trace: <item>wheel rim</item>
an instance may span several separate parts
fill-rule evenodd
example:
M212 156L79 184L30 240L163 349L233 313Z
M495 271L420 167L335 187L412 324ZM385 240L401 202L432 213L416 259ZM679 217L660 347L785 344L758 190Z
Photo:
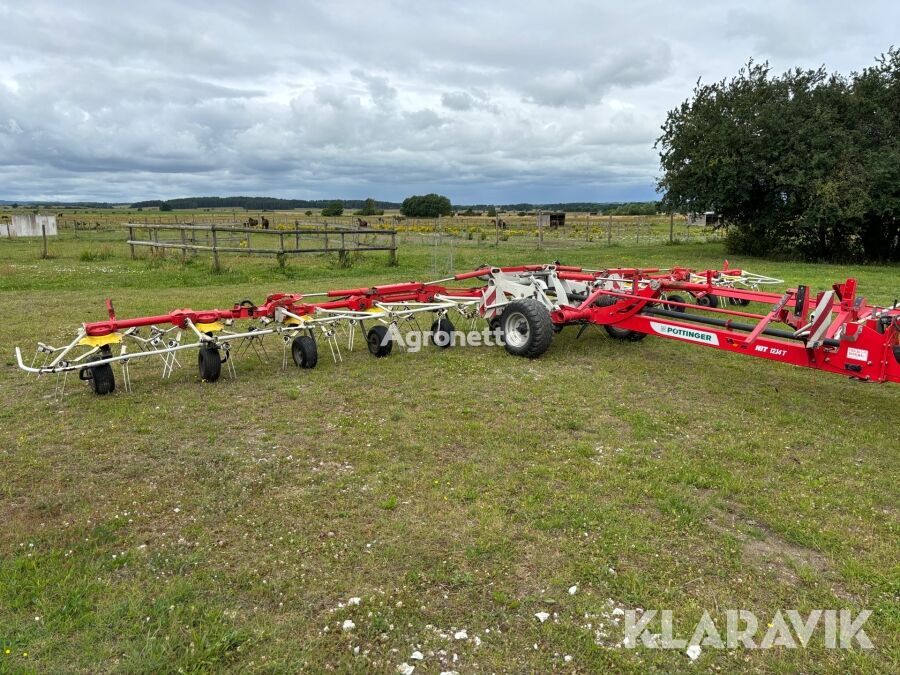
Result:
M519 312L514 312L506 318L504 333L504 338L507 344L513 347L522 347L528 343L530 335L530 326L527 317L523 314Z

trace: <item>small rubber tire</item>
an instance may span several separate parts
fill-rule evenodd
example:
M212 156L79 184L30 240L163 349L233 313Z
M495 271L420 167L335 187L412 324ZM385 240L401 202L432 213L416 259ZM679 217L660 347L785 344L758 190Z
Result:
M389 332L387 327L382 325L376 325L369 330L367 334L367 344L370 353L379 359L387 356L392 352L393 341L389 336Z
M532 298L526 298L512 302L504 308L502 323L505 348L510 354L531 358L535 358L546 352L552 343L553 335L553 325L548 309L538 301Z
M431 335L433 343L441 349L445 349L452 346L455 328L451 321L445 317L443 317L434 321L431 326Z
M491 333L498 333L501 343L503 339L503 324L502 315L503 314L499 313L493 317L495 318L490 319L488 323L489 329Z
M615 339L633 342L639 342L647 337L646 333L621 328L611 325L604 325L603 327L609 336Z
M291 351L294 362L299 368L308 369L316 367L318 358L317 349L317 344L314 338L309 335L299 335L293 338L291 346Z
M687 309L683 306L673 306L669 305L664 302L663 306L666 310L679 312L684 313ZM674 302L683 303L687 304L687 300L683 296L675 294L676 295L669 295L666 299Z
M200 346L198 353L198 368L201 381L214 382L218 380L221 374L221 365L222 361L220 352L218 347L209 344Z
M87 379L92 392L98 395L106 395L115 392L115 382L114 373L111 364L107 363L88 367L82 370L83 375L80 375L82 379Z
M708 293L701 297L695 297L696 302L697 306L714 308L719 307L720 304L718 296L716 296L710 293Z

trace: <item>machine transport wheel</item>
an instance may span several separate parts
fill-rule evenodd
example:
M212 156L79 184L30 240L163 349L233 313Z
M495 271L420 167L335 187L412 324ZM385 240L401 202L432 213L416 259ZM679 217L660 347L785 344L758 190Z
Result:
M79 371L79 378L82 380L87 380L92 391L98 395L106 395L115 392L115 380L112 365L107 363L94 366L86 366ZM99 356L92 360L99 360L106 357Z
M317 364L317 344L314 338L309 335L299 335L293 338L291 346L291 351L294 362L300 368L309 369L314 368Z
M707 294L701 297L695 297L696 302L697 306L714 308L719 306L719 298L711 293L707 293Z
M674 302L683 303L687 304L687 301L684 296L674 294L667 296L667 300ZM670 311L675 311L683 313L686 311L686 307L675 305L671 305L664 303L663 306L666 309Z
M636 331L621 328L611 325L604 325L603 327L609 336L615 339L626 340L632 342L638 342L647 337L647 334Z
M636 342L645 338L646 334L626 329L616 327L612 325L604 325L603 327L609 336L621 340L626 340ZM601 295L597 301L597 305L603 307L613 306L619 301L615 296L607 295Z
M201 380L208 382L214 382L219 379L221 372L221 365L222 361L220 352L218 347L208 343L201 346L198 351L198 367Z
M388 327L381 325L376 325L369 330L367 334L367 341L369 352L373 355L379 358L387 356L391 353L393 342L388 335Z
M432 339L435 345L443 349L452 346L452 341L455 328L451 321L445 317L434 320L431 326Z
M550 347L553 336L553 325L548 310L538 301L532 298L526 298L511 302L504 310L502 319L503 333L506 350L511 354L533 358L540 356Z

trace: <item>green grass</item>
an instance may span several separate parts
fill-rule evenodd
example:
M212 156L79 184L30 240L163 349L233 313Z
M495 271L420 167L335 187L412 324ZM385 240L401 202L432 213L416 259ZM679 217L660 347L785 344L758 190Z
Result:
M898 655L898 390L663 340L621 344L590 330L579 340L566 329L543 358L526 362L495 348L437 350L373 360L360 345L337 366L321 350L317 369L280 371L281 351L269 341L269 363L245 356L237 362L238 378L199 383L191 358L165 383L156 364L134 365L135 393L100 398L70 378L64 400L53 400L53 381L31 379L13 367L13 346L63 342L82 321L104 318L103 298L111 295L121 316L263 298L264 294L433 277L431 248L403 245L399 267L388 268L385 254L367 254L345 270L330 258L312 256L278 268L274 260L224 257L225 271L213 275L208 260L129 260L119 234L100 231L51 241L51 260L40 260L37 241L0 241L0 293L13 316L0 333L0 516L0 671L382 671L409 661L421 672L752 670L766 672L897 671ZM808 649L705 651L693 666L682 652L620 649L611 608L671 608L682 637L707 609L722 627L726 608L752 609L762 621L778 609L869 608L873 652L826 650L819 630ZM499 247L459 244L454 251L457 271L485 262L529 262L717 266L725 255L720 245L536 248L510 240ZM873 302L890 302L897 290L898 267L846 268L730 258L733 265L821 288L852 274ZM418 665L408 659L415 649L426 656Z

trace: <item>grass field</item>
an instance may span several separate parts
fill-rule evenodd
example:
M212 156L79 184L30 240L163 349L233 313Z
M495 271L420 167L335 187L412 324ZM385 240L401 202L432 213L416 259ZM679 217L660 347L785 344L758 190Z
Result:
M128 260L120 233L77 233L51 242L52 259L40 260L37 241L0 241L0 294L10 315L0 335L0 516L0 671L392 671L405 662L422 672L644 672L649 671L888 672L900 669L900 568L898 564L899 392L896 385L864 385L835 376L661 340L622 344L591 330L579 340L566 329L543 358L526 362L495 348L433 350L374 361L360 345L337 367L323 354L318 369L280 371L281 352L272 342L269 362L242 358L236 378L203 385L190 365L162 383L154 366L134 366L135 393L96 398L71 378L63 401L53 399L53 381L32 379L14 368L13 347L66 340L81 321L104 319L103 298L111 295L121 316L258 299L273 291L315 290L431 276L431 248L401 247L399 267L386 267L386 255L371 254L344 270L324 256L293 261L282 270L266 259L225 258L226 271L213 275L207 260ZM806 649L704 650L696 663L679 651L622 648L621 609L672 609L676 634L687 638L706 609L724 634L726 609L750 609L764 622L781 609L872 609L865 627L874 651L824 649L821 628ZM506 241L500 248L460 246L454 256L458 271L481 263L544 262L560 257L564 263L719 266L725 253L719 243L661 246L536 248ZM732 265L821 288L853 274L870 301L891 302L900 287L900 268L819 266L731 258Z

